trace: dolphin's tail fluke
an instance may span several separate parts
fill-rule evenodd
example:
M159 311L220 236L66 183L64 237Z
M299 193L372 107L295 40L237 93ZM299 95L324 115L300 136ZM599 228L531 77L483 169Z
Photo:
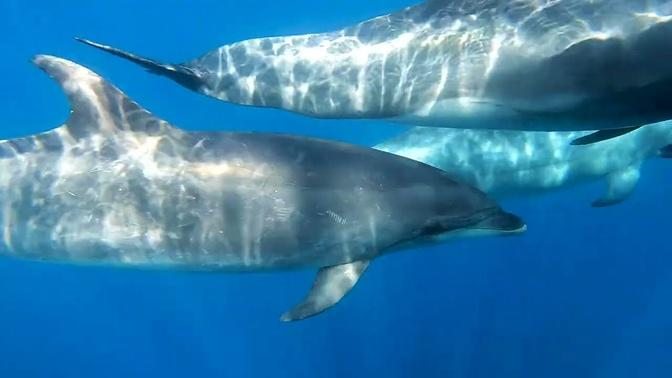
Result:
M111 46L105 45L82 38L76 37L75 39L83 44L88 45L101 50L130 61L139 65L145 68L150 72L159 75L165 76L192 90L197 91L203 86L204 82L200 74L193 69L182 64L167 64L133 54Z

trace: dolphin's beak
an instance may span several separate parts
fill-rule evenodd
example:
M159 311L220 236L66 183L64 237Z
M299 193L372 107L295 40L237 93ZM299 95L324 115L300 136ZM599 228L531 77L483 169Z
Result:
M502 211L500 211L478 223L474 228L494 231L500 234L506 235L511 234L519 234L524 232L527 230L527 226L523 220L519 217L517 215Z
M521 227L519 228L514 230L508 231L502 231L502 233L506 235L509 234L514 235L523 233L527 231L527 225L525 224Z

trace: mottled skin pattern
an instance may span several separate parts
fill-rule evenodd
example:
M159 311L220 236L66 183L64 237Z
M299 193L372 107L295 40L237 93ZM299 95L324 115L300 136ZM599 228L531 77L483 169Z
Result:
M170 77L193 90L233 103L286 109L311 116L337 118L385 118L416 125L443 127L559 131L592 130L639 126L672 118L672 8L671 0L431 0L394 13L375 18L335 32L247 40L223 46L193 61L178 65L164 65L102 45L98 47L133 60L154 72Z
M438 169L384 152L338 143L291 136L248 133L191 133L176 128L152 116L91 71L63 59L39 55L34 62L61 83L73 109L66 125L44 134L0 143L0 197L3 252L13 256L33 259L150 267L170 267L193 270L255 270L329 266L371 259L408 242L429 242L444 233L465 229L490 229L508 232L522 227L521 220L505 212L478 190L458 183Z
M497 198L508 195L519 195L539 192L593 179L606 178L608 191L594 204L601 205L613 204L625 199L634 188L639 177L639 169L644 160L660 154L672 141L672 128L668 121L660 124L651 125L615 139L588 146L571 146L569 142L584 135L586 132L537 132L474 130L458 130L417 127L377 146L376 148L420 161L444 170L465 182L475 186Z

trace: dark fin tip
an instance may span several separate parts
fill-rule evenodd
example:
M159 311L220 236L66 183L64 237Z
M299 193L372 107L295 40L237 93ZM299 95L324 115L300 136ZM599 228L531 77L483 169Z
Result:
M635 126L637 127L632 127L616 129L601 130L585 136L576 139L571 142L571 145L578 146L593 144L599 142L615 138L627 134L636 130L642 126Z
M148 58L142 57L114 47L102 44L80 37L75 37L75 40L86 45L93 47L142 66L150 72L158 75L165 76L190 89L195 91L199 91L203 87L204 83L200 74L193 69L182 64L165 64Z

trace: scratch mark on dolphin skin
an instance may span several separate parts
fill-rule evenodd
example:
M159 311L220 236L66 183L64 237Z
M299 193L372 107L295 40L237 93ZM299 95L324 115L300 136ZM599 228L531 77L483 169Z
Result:
M335 212L331 210L327 210L326 213L329 217L337 223L343 225L344 225L348 222L347 221L346 219Z

